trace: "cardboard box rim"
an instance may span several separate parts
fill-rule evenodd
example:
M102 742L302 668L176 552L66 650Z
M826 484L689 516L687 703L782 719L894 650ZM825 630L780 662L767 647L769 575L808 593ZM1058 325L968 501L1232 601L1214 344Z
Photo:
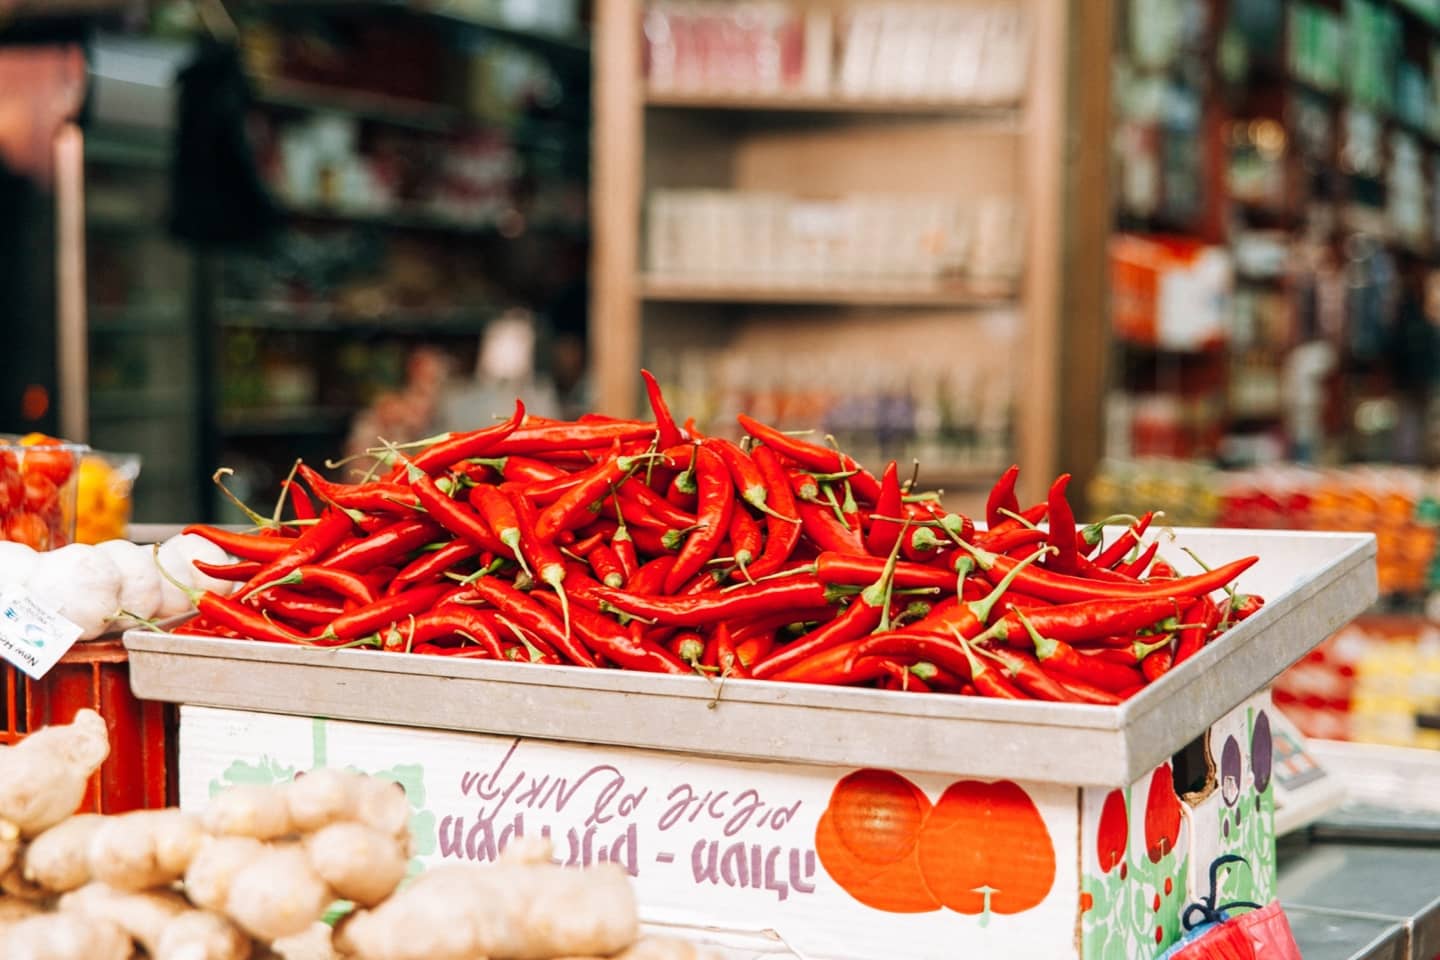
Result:
M1344 549L1316 570L1302 571L1290 589L1268 598L1263 610L1121 707L988 700L732 680L719 692L710 680L559 667L379 656L372 652L278 647L270 644L179 636L141 629L126 633L135 692L143 698L294 715L297 701L306 705L302 712L339 719L675 751L746 760L885 767L1087 786L1118 786L1132 782L1180 749L1377 598L1374 534L1191 529L1175 534L1245 541L1252 552L1262 552L1264 540L1325 540ZM455 697L455 684L483 686L485 698Z

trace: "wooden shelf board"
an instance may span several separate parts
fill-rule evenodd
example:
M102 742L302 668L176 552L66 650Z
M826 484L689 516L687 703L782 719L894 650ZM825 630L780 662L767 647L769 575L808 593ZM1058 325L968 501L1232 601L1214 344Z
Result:
M845 285L833 284L821 286L734 284L650 277L643 277L639 286L642 299L659 302L874 305L879 306L925 306L971 308L1018 305L1015 290L973 288L957 284L872 285Z
M933 115L1007 125L1018 131L1022 112L1018 104L989 104L949 99L926 99L902 97L861 97L838 94L772 93L742 94L652 90L645 93L645 104L658 108L752 111L902 114Z

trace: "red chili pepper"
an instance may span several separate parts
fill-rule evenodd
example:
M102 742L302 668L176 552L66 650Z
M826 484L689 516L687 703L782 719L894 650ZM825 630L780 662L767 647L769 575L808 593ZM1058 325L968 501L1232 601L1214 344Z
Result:
M547 483L571 476L570 471L543 460L514 454L488 462L498 469L502 478L507 482L520 484L527 487Z
M1153 625L1177 613L1176 602L1170 598L1130 599L1108 598L1034 609L1012 610L1000 621L1005 624L1004 638L1010 643L1023 643L1030 638L1025 624L1026 619L1043 635L1069 643L1090 641L1118 634L1130 634Z
M182 533L197 535L243 560L267 562L277 559L286 553L296 541L292 537L269 534L254 534L237 532L203 524L194 524L184 527Z
M601 591L602 598L616 608L628 614L649 618L663 624L703 626L725 619L733 621L789 611L795 619L803 619L806 614L827 609L832 596L825 586L810 576L800 575L688 597L661 597L621 591Z
M796 502L796 507L804 535L821 550L869 558L858 532L845 526L828 506L817 503Z
M433 541L441 532L441 528L428 519L414 518L392 521L388 526L337 551L324 562L328 566L348 570L365 570L385 565Z
M885 659L877 657L852 658L853 651L863 641L856 640L831 648L783 673L768 678L774 681L839 685L853 685L878 679L886 674Z
M564 585L567 573L567 568L564 558L555 545L535 534L537 517L533 506L522 496L515 495L512 500L520 528L522 553L529 560L531 571L538 580L550 586L557 594L562 606L562 625L567 638L570 630L570 622L568 610L568 598Z
M1148 579L1174 579L1179 576L1178 572L1169 562L1162 560L1157 560L1152 563L1148 572Z
M970 667L969 677L980 695L1000 699L1029 699L1027 694L1002 677L999 670L983 662L964 641L959 641Z
M1258 612L1264 605L1264 598L1258 595L1251 594L1247 595L1237 595L1231 602L1231 619L1236 622L1243 621Z
M648 640L638 630L634 633L619 625L610 617L577 605L571 612L574 629L587 646L598 655L622 668L654 673L691 674L693 670L670 652ZM631 626L642 627L637 623Z
M618 456L618 448L590 469L579 475L579 479L553 503L538 514L533 532L540 540L552 540L561 531L580 526L587 517L588 507L603 499L612 486L620 483L645 458Z
M1057 675L1056 680L1071 694L1071 698L1080 702L1101 705L1117 705L1121 703L1127 698L1128 694L1124 695L1100 688L1076 678L1063 675Z
M225 564L213 564L194 558L191 562L195 569L201 573L218 580L243 583L249 580L253 575L261 570L263 564L257 560L248 560Z
M1173 666L1174 658L1174 652L1166 647L1153 652L1141 662L1141 672L1147 682L1154 682L1162 677Z
M514 501L499 488L490 486L478 486L471 489L468 496L469 503L476 510L488 529L500 543L503 552L511 556L524 567L527 562L521 548L521 531Z
M481 551L480 547L466 540L458 539L437 550L422 554L395 575L385 589L385 595L394 595L416 584L425 583L442 576L458 564L478 555Z
M865 586L874 582L883 572L887 560L877 557L857 556L827 551L819 554L815 562L815 575L822 583L838 586ZM895 566L895 586L899 588L934 588L952 591L956 586L957 578L955 573L931 566L901 562Z
M618 493L622 499L631 501L643 510L645 514L663 526L674 528L683 528L691 526L696 523L696 515L678 507L643 484L635 477L631 477L618 487Z
M349 611L334 620L316 640L347 641L379 632L395 623L420 614L437 605L439 601L454 589L450 584L419 585L403 593L382 598L366 606Z
M664 399L660 386L654 376L647 370L641 369L641 375L645 383L647 395L655 418L655 427L658 433L660 447L665 448L683 442L685 436L676 423Z
M1067 643L1044 635L1022 614L1020 619L1034 646L1036 656L1045 669L1112 692L1117 692L1132 686L1136 680L1135 671L1128 667L1081 655Z
M767 447L760 447L753 452L752 459L768 491L767 496L771 508L765 519L765 541L762 553L749 567L750 576L757 578L768 576L776 572L790 559L801 537L802 529L795 502L785 471L774 451Z
M904 508L903 493L899 478L897 461L892 460L887 465L880 478L880 490L869 526L864 535L864 545L870 554L882 557L887 556L899 538L902 527L900 520Z
M1047 562L1049 568L1061 573L1075 573L1077 568L1076 525L1072 509L1066 496L1066 491L1071 478L1071 474L1062 474L1050 487L1047 505L1049 524L1048 542L1056 551Z
M375 589L361 577L352 572L324 566L305 565L296 568L280 578L259 584L242 595L242 599L247 601L265 591L284 586L316 587L330 592L361 605L368 605L376 600Z
M732 511L729 537L731 548L736 564L739 568L737 575L742 578L752 578L749 568L761 554L763 540L760 525L744 506L737 504Z
M611 548L601 545L590 551L587 557L590 566L594 573L596 578L609 588L618 589L625 585L626 578L619 559L615 552Z
M651 424L620 421L595 423L560 423L521 427L497 443L489 452L498 455L544 455L551 460L581 451L608 447L616 440L625 441L653 437L656 428Z
M754 460L735 443L726 438L706 438L704 445L719 455L730 473L735 486L744 502L763 513L770 512L769 496L770 486Z
M1004 676L1025 693L1037 699L1062 702L1076 699L1069 691L1042 669L1038 660L1033 656L1017 650L1001 647L989 648L979 648L981 656L988 656L998 664Z
M987 527L993 530L1008 519L1001 510L1018 515L1020 508L1015 492L1019 469L1018 465L1012 465L1001 475L987 497L986 508Z
M1136 524L1122 532L1111 545L1103 549L1094 559L1095 566L1112 569L1133 549L1139 545L1140 539L1148 529L1154 516L1152 512L1147 512L1141 516Z
M710 449L703 447L696 452L697 478L699 493L698 529L692 532L681 549L674 567L667 576L664 587L665 593L675 593L699 571L715 554L716 549L728 534L731 515L734 508L734 489L730 475L723 461Z
M1031 529L1044 520L1048 512L1048 504L1040 503L1018 513L1020 520L1008 518L993 527L989 527L985 532L976 534L975 544L985 549L992 549L997 538L1009 535L1015 531Z
M1203 573L1173 581L1122 583L1095 582L1029 567L1015 581L1016 587L1025 592L1055 603L1077 602L1105 597L1123 597L1135 599L1186 598L1208 593L1226 586L1259 560L1253 556L1240 559ZM1007 557L976 550L975 554L983 571L992 582L1000 580L1020 562Z
M533 633L560 652L574 665L586 667L597 666L592 656L571 632L569 626L580 609L571 610L568 604L563 605L562 614L563 620L556 618L540 599L548 595L538 591L533 595L527 595L502 580L492 577L483 577L470 584L469 590L522 628ZM561 598L555 597L555 603L562 604Z
M313 520L317 518L317 512L311 499L306 491L292 479L287 479L281 483L281 498L288 498L295 518L302 521Z
M1207 595L1199 598L1184 612L1182 619L1188 626L1180 631L1175 648L1173 666L1177 666L1195 654L1204 646L1212 631L1221 621L1220 607Z
M305 638L290 632L273 622L261 613L231 597L223 597L206 591L194 599L198 612L209 620L229 628L242 637L259 641L293 644L307 642Z
M472 608L457 604L448 604L442 608L419 615L407 633L407 641L413 644L431 644L440 639L458 636L472 641L491 658L499 660L504 659L502 634L490 611ZM464 651L464 646L452 649Z
M375 481L358 484L347 484L331 482L302 462L297 468L298 475L322 500L342 508L374 513L408 514L419 507L419 502L414 491L402 483Z
M618 524L617 528L610 541L610 546L620 563L621 569L625 575L627 583L634 575L640 565L636 551L636 545L623 521Z
M765 425L744 414L740 414L737 421L754 438L771 447L779 454L815 471L828 474L853 473L849 480L857 496L872 504L878 501L880 493L880 482L851 458L834 450L792 437Z
M267 563L241 588L240 593L247 593L256 586L283 577L298 567L317 562L338 546L354 527L351 517L344 511L329 509L320 520L291 542L290 549Z
M523 403L517 398L514 412L508 421L486 428L459 434L452 434L423 450L411 459L411 465L427 474L434 474L445 470L459 461L486 456L496 452L500 444L518 431L526 416ZM403 464L392 473L396 476L404 475ZM526 451L513 450L517 453Z
M1159 541L1154 541L1133 561L1119 565L1116 569L1118 573L1138 580L1143 576L1158 551Z
M345 612L344 606L329 599L322 599L278 588L264 600L264 613L273 618L278 618L286 623L306 628L323 627Z

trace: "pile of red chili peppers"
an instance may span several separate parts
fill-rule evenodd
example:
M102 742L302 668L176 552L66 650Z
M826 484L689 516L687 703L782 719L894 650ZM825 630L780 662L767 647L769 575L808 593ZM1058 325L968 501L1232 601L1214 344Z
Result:
M1212 638L1259 609L1262 599L1236 593L1232 584L1256 557L1182 577L1142 542L1152 515L1077 527L1066 494L1068 475L1056 480L1046 501L1022 510L1014 492L1018 468L1007 470L989 494L985 529L941 506L938 496L911 490L892 461L878 478L837 449L788 435L741 414L744 445L676 424L654 379L644 373L654 421L586 416L572 422L527 416L521 403L503 424L388 450L387 472L353 483L334 483L301 463L285 490L295 519L243 534L208 526L189 527L240 559L226 566L202 565L208 575L241 584L229 597L207 592L181 633L322 646L363 646L410 653L795 682L874 686L893 690L1116 704L1191 656Z

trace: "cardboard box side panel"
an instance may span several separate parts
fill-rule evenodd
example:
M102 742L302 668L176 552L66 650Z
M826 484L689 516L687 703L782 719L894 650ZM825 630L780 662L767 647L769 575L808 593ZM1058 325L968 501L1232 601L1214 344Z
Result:
M972 955L1061 960L1078 956L1074 935L1080 885L1077 865L1078 791L1072 787L873 770L726 761L696 756L249 713L188 706L181 713L181 804L194 809L227 784L283 781L316 766L348 766L403 782L413 805L418 868L448 860L491 861L512 837L547 833L563 863L618 862L632 874L646 921L715 926L739 932L772 930L813 960L893 960L898 943L913 960Z
M1157 954L1181 937L1183 909L1210 890L1210 865L1223 854L1244 856L1246 864L1230 864L1218 872L1220 903L1243 900L1265 904L1275 895L1274 792L1270 775L1269 694L1260 694L1246 701L1207 730L1205 746L1212 775L1204 789L1182 800L1175 794L1173 768L1167 763L1128 787L1114 790L1087 788L1082 791L1081 844L1082 953L1085 960L1117 960Z

